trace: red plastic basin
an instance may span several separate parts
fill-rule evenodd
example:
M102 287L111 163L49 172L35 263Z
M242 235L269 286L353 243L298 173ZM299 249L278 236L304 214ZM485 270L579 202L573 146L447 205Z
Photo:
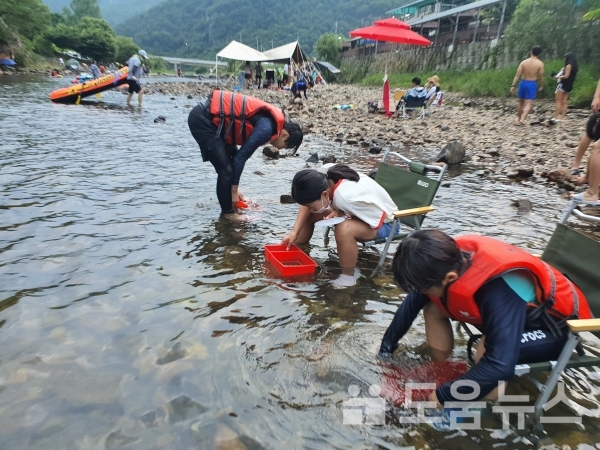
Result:
M318 265L314 260L296 246L292 245L288 251L286 244L270 244L264 246L266 259L270 262L281 275L286 276L291 276L312 274Z

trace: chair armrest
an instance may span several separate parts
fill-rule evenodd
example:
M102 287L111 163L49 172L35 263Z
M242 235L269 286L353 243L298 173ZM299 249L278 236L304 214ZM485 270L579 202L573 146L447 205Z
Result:
M569 320L566 322L571 331L575 332L592 331L600 331L600 319L584 319L580 320Z
M394 218L398 218L417 215L426 214L434 210L434 208L430 206L425 206L423 207L414 208L396 211L393 213L394 217Z

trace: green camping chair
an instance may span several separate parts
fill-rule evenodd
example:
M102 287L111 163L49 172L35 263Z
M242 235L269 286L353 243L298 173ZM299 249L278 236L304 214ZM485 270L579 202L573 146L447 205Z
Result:
M414 162L397 152L395 147L391 147L386 150L376 175L375 180L387 191L399 210L394 213L394 220L389 238L365 242L362 246L371 248L380 254L379 262L371 275L372 278L382 269L392 241L404 239L413 229L419 230L426 214L434 210L431 205L440 185L447 166L430 165ZM408 170L403 169L397 165L387 162L390 155L398 158L407 166ZM412 228L395 236L402 223ZM375 245L384 244L383 250L379 251ZM330 227L326 231L326 243L327 245Z
M600 254L600 242L566 226L571 214L585 221L600 223L600 217L592 216L585 214L576 208L579 203L575 200L571 200L567 206L541 258L548 263L562 272L580 288L587 298L590 307L595 317L600 317L600 272L598 268L598 258ZM551 361L516 365L515 370L515 376L528 376L534 383L540 392L534 406L533 432L542 431L544 421L542 417L544 406L549 400L564 370L571 368L600 366L600 356L582 355L575 351L581 341L580 332L591 332L600 337L600 319L591 319L587 320L571 320L567 321L569 337L557 361ZM529 375L541 372L550 372L545 385ZM465 325L468 334L473 334Z

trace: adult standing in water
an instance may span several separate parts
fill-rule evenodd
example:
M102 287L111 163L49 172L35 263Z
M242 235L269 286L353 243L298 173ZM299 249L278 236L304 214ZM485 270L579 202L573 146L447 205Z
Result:
M142 104L143 91L138 81L141 76L141 62L135 52L127 62L129 71L128 73L127 82L129 86L128 92L127 103L128 106L131 106L131 99L134 93L138 93L138 101L140 108ZM139 50L138 54L145 60L147 57L147 53L143 50Z
M561 121L565 119L567 113L569 96L573 88L574 83L578 70L578 66L576 58L573 53L567 53L565 56L565 64L563 68L556 77L559 82L555 94L555 108L554 121Z
M273 105L252 97L227 91L215 90L208 99L191 110L188 120L189 128L201 151L203 162L210 161L218 175L217 180L217 196L223 215L229 215L234 213L239 194L238 187L245 164L259 146L269 143L278 149L299 147L303 139L303 133L300 127L295 123L285 121L284 113Z
M543 74L544 76L544 63L538 58L542 51L541 46L534 46L531 51L530 57L520 63L509 93L514 94L516 83L520 81L517 95L519 100L517 113L518 117L518 125L524 125L527 116L531 109L532 103L536 96L537 92L543 91L544 85ZM539 79L539 89L537 84Z

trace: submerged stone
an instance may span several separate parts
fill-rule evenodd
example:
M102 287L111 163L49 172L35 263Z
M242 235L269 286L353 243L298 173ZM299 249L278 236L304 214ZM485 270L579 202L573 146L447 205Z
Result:
M169 423L174 423L190 419L202 414L209 409L184 394L182 394L168 401L165 405L166 411L167 409Z

